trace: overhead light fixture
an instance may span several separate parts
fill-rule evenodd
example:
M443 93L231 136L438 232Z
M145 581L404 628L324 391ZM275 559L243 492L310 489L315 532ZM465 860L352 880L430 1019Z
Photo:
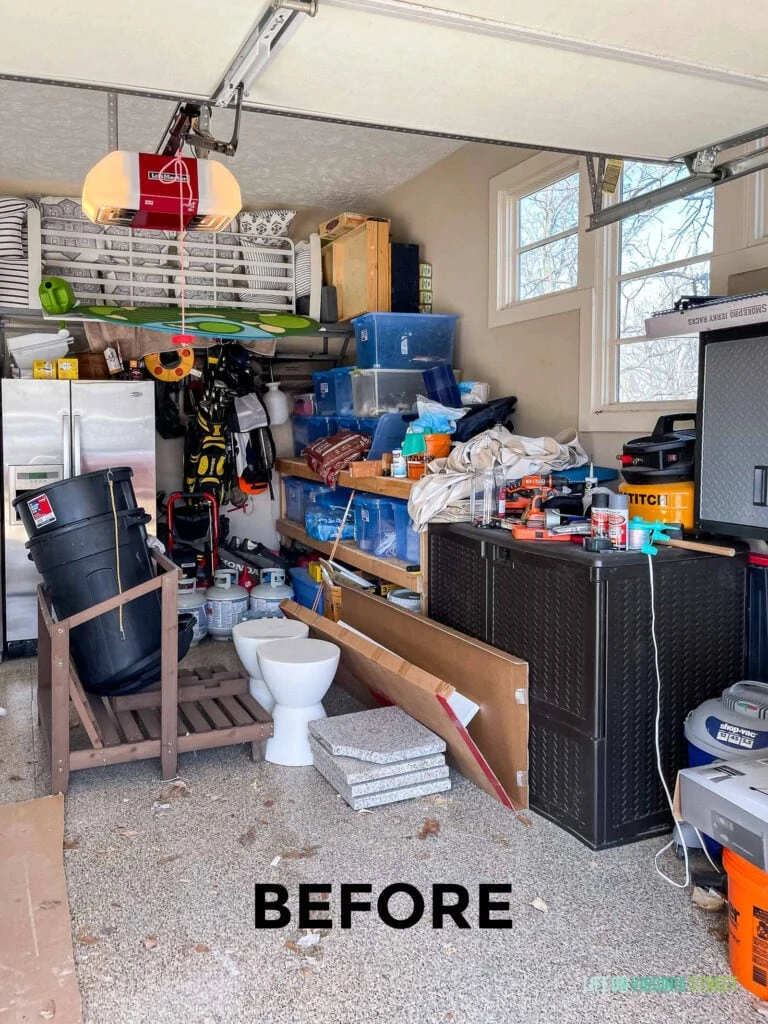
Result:
M609 206L590 215L588 230L595 230L658 207L672 201L768 168L768 149L761 149L752 153L719 163L710 163L711 170L691 174L690 176L626 201ZM698 154L690 158L689 165L695 168L699 165Z
M318 0L272 0L271 6L250 34L225 72L221 83L210 99L218 107L228 107L241 85L247 95L250 88L271 62L279 51L308 17L315 17L318 9Z
M213 232L223 230L242 208L240 188L234 176L220 161L176 157L170 160L168 155L113 151L96 164L87 174L82 191L82 210L92 222L144 229L177 231L181 228Z

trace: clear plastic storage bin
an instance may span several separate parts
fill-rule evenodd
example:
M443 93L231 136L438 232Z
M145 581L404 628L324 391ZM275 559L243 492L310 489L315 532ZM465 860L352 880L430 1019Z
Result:
M351 374L354 367L341 367L330 370L312 373L314 388L316 412L321 416L353 415L353 402L351 382Z
M407 502L396 500L392 502L394 512L397 537L397 557L411 564L420 564L420 537L408 513Z
M370 552L375 556L384 558L397 557L397 536L395 524L395 515L392 500L364 495L359 495L354 498L355 528L357 543L361 550Z
M426 369L442 363L452 364L457 316L452 315L376 312L365 314L353 320L356 340L356 360L359 368L409 369Z
M425 391L422 372L417 370L372 369L358 370L351 375L355 416L360 417L375 417L386 413L407 412L413 411L417 397Z
M294 455L300 456L304 448L313 441L323 437L330 436L337 432L336 418L320 416L293 416Z

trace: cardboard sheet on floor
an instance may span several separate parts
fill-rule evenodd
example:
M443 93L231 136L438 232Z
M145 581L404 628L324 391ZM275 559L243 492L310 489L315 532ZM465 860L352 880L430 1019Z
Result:
M520 810L528 807L527 764L528 710L527 697L527 663L382 600L350 588L344 588L343 611L345 622L370 637L371 641L294 603L285 601L281 606L287 615L306 622L312 635L338 644L342 650L337 682L359 695L361 688L396 704L446 741L454 766L473 782L508 807ZM482 708L466 730L448 704L456 689Z
M57 1024L82 1024L81 1001L75 973L66 885L63 864L64 801L62 795L0 806L0 994L0 1020L10 1022L53 1020Z

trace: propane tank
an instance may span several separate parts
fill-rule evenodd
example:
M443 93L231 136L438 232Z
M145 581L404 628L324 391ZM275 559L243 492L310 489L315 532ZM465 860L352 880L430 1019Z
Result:
M214 574L214 583L206 592L206 607L208 618L208 631L215 641L231 639L233 626L240 622L248 609L248 592L235 583L236 577L235 571L230 569L217 569Z
M205 592L197 588L194 578L185 578L180 581L178 587L178 614L193 614L195 619L192 642L190 646L196 646L208 633L208 620L206 608L206 596Z
M287 584L285 570L278 568L266 568L261 570L261 583L252 589L250 596L250 610L258 617L284 617L279 605L284 599L294 599L294 592L291 586Z

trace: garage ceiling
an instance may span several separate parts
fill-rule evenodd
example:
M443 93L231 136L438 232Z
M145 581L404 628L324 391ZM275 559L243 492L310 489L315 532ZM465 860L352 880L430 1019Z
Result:
M369 203L461 147L461 142L247 112L243 117L240 144L235 158L222 158L238 179L246 205L294 204L331 209L367 209ZM38 186L77 193L89 168L107 152L107 96L102 92L14 82L0 82L0 181L52 183ZM175 104L133 96L119 97L119 146L129 150L155 150ZM228 138L232 129L232 111L214 110L211 126L218 137Z
M319 0L318 16L306 19L251 90L247 103L281 111L545 147L667 159L759 127L768 121L768 8L749 0L555 0L422 0ZM114 5L88 0L42 0L22 6L15 0L0 0L3 37L0 72L197 98L210 97L235 54L269 4L263 0L134 0L115 17Z

